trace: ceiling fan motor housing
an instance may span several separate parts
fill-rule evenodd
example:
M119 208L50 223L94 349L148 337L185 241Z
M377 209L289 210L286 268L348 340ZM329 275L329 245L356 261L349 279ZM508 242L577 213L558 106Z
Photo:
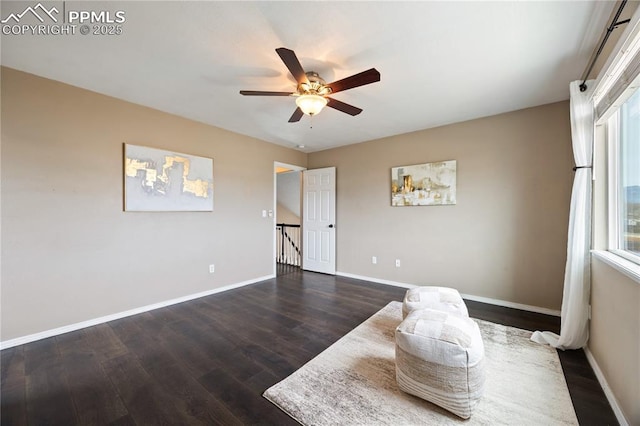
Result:
M328 86L327 88L325 80L320 77L319 74L313 71L305 72L308 82L302 82L298 84L296 95L313 95L326 96L330 95L332 91Z

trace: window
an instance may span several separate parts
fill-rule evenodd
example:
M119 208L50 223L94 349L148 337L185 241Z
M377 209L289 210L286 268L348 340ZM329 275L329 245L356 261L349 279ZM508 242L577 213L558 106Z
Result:
M622 104L616 113L611 116L608 122L609 140L609 250L633 262L640 264L640 90L636 89L634 93Z

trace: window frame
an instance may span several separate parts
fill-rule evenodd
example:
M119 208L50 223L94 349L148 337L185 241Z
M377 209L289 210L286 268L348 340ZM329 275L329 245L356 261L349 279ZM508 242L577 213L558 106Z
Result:
M607 241L607 250L612 253L629 261L640 266L640 256L622 248L622 242L623 238L621 224L620 193L620 169L621 117L620 119L621 106L607 119L607 155L608 159L607 164ZM631 98L630 95L627 100Z

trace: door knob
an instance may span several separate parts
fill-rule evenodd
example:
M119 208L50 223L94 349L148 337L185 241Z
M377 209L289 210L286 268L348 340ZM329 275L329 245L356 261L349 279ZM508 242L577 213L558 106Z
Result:
M335 225L331 224L327 227L332 228L334 228L334 226Z

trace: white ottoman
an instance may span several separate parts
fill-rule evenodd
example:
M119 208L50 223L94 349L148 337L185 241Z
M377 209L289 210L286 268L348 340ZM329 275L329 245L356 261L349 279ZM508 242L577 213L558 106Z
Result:
M411 312L415 310L428 308L456 314L463 317L468 317L468 310L463 300L458 291L452 288L432 286L422 286L409 289L406 293L403 303L403 319Z
M407 317L396 329L396 374L397 382L401 390L431 402L465 419L470 417L483 394L485 377L484 364L484 346L478 325L471 319L441 311L426 309L410 313Z

